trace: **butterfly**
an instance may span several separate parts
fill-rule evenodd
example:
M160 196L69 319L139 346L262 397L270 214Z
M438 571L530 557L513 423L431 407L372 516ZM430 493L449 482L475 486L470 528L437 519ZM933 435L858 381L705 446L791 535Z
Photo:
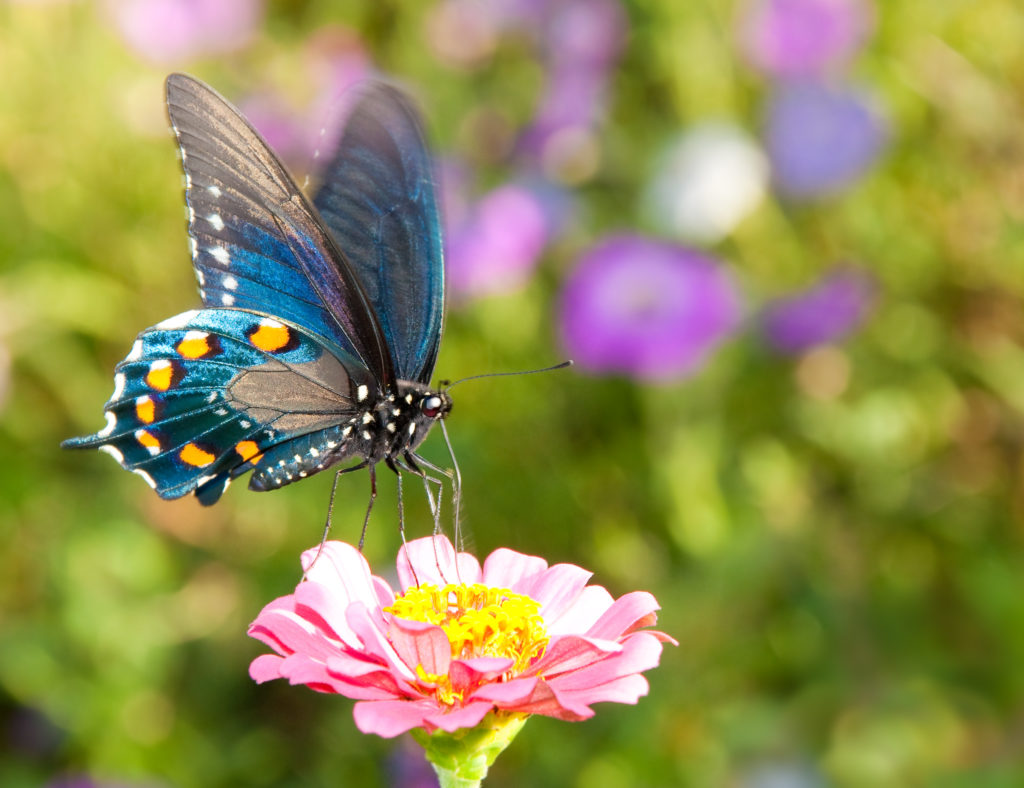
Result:
M422 468L454 477L415 453L432 426L452 410L448 391L429 387L441 339L445 294L442 237L431 165L418 113L407 97L391 86L375 82L362 90L311 203L264 140L233 105L200 80L177 72L166 79L166 100L183 167L192 261L204 307L174 316L142 332L115 371L115 391L104 409L106 425L95 434L64 441L65 448L98 448L147 481L165 499L192 494L205 506L216 502L232 480L250 471L249 489L271 491L350 459L357 463L338 472L368 467L375 496L375 465L382 462L401 477L403 469L435 482Z

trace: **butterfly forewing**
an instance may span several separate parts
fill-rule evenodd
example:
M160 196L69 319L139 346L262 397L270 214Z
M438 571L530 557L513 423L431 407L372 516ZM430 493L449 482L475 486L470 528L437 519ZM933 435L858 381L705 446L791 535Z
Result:
M314 202L324 222L356 271L372 303L393 358L396 374L402 379L426 382L431 378L438 351L444 308L444 275L442 241L432 168L417 112L402 94L388 85L375 84L363 90L346 123L340 143L327 168Z
M353 269L287 171L252 126L214 90L186 75L174 74L167 79L167 108L181 150L194 263L204 303L210 307L232 306L272 314L320 334L343 351L358 357L374 375L380 391L394 387L395 373L386 342L369 301Z

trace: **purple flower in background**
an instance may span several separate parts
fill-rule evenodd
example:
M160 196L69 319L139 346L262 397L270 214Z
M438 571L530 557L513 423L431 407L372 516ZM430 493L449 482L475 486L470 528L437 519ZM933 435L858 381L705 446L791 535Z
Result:
M568 0L552 4L543 32L542 57L548 70L546 87L533 120L523 135L520 145L521 151L541 162L547 174L572 182L583 180L596 169L596 143L589 136L603 117L606 109L609 76L624 46L629 23L618 0Z
M761 319L764 335L769 344L781 353L798 354L815 346L839 340L857 328L864 319L871 305L875 289L873 281L864 271L850 268L841 268L828 274L813 287L795 295L774 301L767 306Z
M454 297L477 296L516 289L527 281L554 229L548 220L542 193L521 184L511 183L498 187L473 204L454 205L451 198L446 215L448 222L446 264Z
M737 26L740 46L747 60L758 69L776 77L803 77L823 74L828 68L848 61L862 45L872 28L873 10L869 0L750 0L741 11Z
M782 86L770 102L765 126L766 146L771 161L774 181L780 193L792 197L812 197L836 191L853 181L871 165L881 152L887 137L886 125L872 98L865 91L849 87L833 87L818 83L800 83Z
M696 371L711 353L737 326L741 316L741 300L725 267L711 257L680 246L637 236L613 236L586 253L567 281L561 298L560 317L562 341L570 356L583 368L596 372L621 373L643 379L666 380L683 377Z
M116 26L127 45L139 56L154 63L171 63L206 54L222 53L242 47L252 39L263 18L263 0L118 0L107 3Z

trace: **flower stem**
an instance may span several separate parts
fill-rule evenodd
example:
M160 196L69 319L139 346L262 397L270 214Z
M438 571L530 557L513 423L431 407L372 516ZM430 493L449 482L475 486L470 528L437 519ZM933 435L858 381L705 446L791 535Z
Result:
M498 755L511 743L530 715L491 712L473 729L462 729L449 733L439 730L429 734L421 729L412 730L412 735L424 748L426 756L437 774L441 788L475 788L479 786Z

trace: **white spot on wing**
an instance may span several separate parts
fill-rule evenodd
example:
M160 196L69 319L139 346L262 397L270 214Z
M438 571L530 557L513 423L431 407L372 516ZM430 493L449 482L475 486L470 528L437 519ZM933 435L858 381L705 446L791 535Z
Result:
M393 422L389 422L386 426L387 431L393 433L396 431L396 427L394 423Z
M374 420L374 416L369 412L365 412L362 417L362 424L371 424Z
M220 189L217 185L211 185L207 187L207 191L214 197L220 197L222 193Z
M224 293L221 298L222 304L225 306L232 306L235 300L232 294Z
M368 395L368 387L365 385L360 385L357 389L357 401L362 402L367 399Z
M143 343L141 339L134 341L132 349L125 360L128 361L136 361L142 357L143 349Z
M212 257L222 264L228 264L230 257L228 252L224 247L218 246L211 246L208 250Z
M229 290L233 290L237 289L238 283L236 278L230 275L228 275L223 278L222 283L223 287Z
M196 277L197 281L201 287L205 286L205 278L203 273L201 269L196 269L195 274L196 272ZM194 249L193 252L194 255Z
M215 230L219 232L224 228L225 224L220 215L216 213L213 213L206 217L208 221Z
M140 469L133 469L133 472L143 478L151 488L156 489L156 484L153 477L144 470Z
M311 447L309 451L309 453L313 458L319 457L319 452L315 447Z
M368 430L364 430L362 433L363 438L367 440L371 440L371 434Z
M284 327L282 323L272 318L266 317L268 318L264 318L260 321L260 325L269 328L278 329Z
M413 421L413 423L410 423L408 428L408 432L410 436L414 434L416 430L416 425Z
M172 330L185 328L190 321L198 314L198 310L190 310L169 318L157 324L156 328L163 330Z
M117 373L115 376L115 388L111 399L114 400L119 399L123 393L126 381L125 375L122 373Z
M116 417L114 413L110 411L105 411L104 415L106 419L106 426L96 434L100 437L107 437L112 433L116 426Z
M97 447L99 451L103 452L113 457L119 464L124 465L124 456L118 449L111 445L106 444Z

